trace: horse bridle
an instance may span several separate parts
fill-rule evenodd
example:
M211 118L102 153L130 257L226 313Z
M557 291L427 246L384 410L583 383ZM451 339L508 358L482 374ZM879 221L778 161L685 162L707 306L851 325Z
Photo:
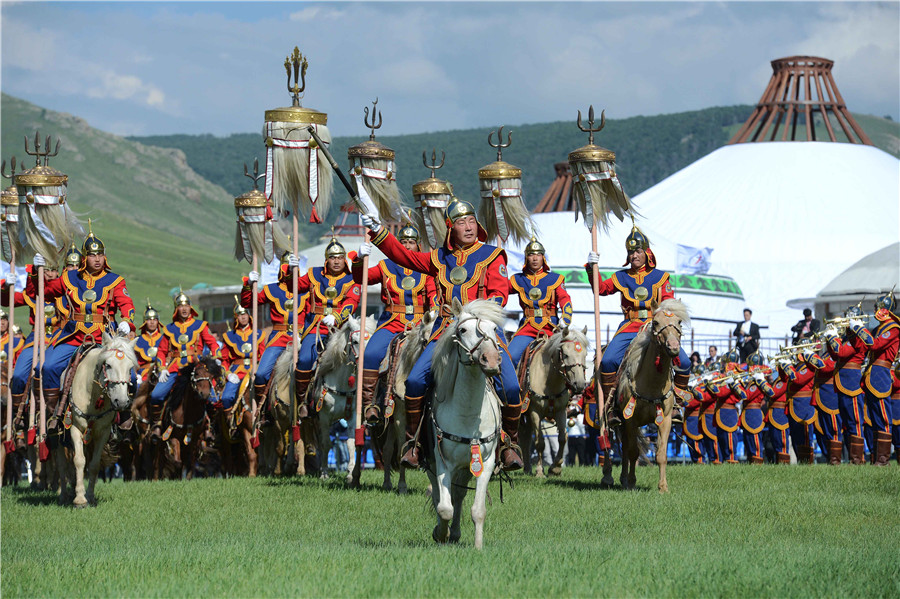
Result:
M466 347L455 331L452 336L453 340L456 345L461 358L460 363L467 366L475 365L478 361L474 354L485 341L490 341L499 352L499 347L495 339L486 335L476 325L475 333L480 340L471 348ZM480 320L474 316L459 320L456 330L464 323L470 320ZM462 357L462 352L465 352L467 360Z
M110 386L121 385L129 385L131 380L112 380L107 377L107 363L105 360L98 369L93 381L100 389L103 396L111 400L109 393L110 391Z
M196 376L196 371L197 367L195 366L191 375L191 385L194 392L200 395L200 392L197 387L197 383L203 381L209 382L211 390L211 395L216 402L219 398L216 388L219 381L212 376L207 368L207 373L210 376L200 377Z
M567 340L564 339L560 344L558 355L559 362L562 373L563 372L565 384L570 393L575 394L575 390L569 379L569 372L574 369L579 367L584 368L584 365L579 363L567 364L564 359L563 348L563 344L568 343L580 343L579 341L571 339Z

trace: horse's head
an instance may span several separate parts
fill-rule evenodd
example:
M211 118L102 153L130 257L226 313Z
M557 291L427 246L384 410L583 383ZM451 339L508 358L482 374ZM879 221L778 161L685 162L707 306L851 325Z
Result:
M458 300L454 299L452 305L452 312L456 318L450 334L458 349L461 363L465 365L478 365L486 376L495 376L500 372L501 357L497 335L497 328L502 319L502 309L494 302L487 300L476 300L463 307Z
M360 331L363 321L365 324L365 339L368 340L374 332L376 327L376 319L372 316L368 316L365 320L357 319L351 316L342 328L342 330L348 337L351 358L352 357L355 362L359 354L360 338Z
M657 305L654 301L651 307L654 313L650 332L662 351L672 358L676 357L679 353L682 333L682 323L689 320L688 308L678 299L668 299Z
M195 393L206 402L214 393L220 394L224 388L224 376L223 369L216 362L215 358L209 356L205 356L195 363L191 373L191 386Z
M136 339L130 341L126 338L118 335L113 336L103 333L101 352L97 364L96 382L100 385L103 394L109 399L111 407L118 411L125 411L131 408L133 397L128 393L132 369L138 366L137 359L133 349L136 343Z
M581 331L567 326L558 330L551 338L549 349L554 351L560 368L564 376L566 384L571 393L577 395L583 392L587 385L586 368L589 343L587 337L587 326Z

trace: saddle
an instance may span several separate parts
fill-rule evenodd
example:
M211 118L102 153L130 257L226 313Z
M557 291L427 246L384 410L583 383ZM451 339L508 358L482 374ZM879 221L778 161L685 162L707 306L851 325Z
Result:
M98 345L92 337L86 337L83 343L79 346L68 365L57 405L54 414L51 414L50 418L47 424L48 435L57 433L51 433L48 431L57 431L59 428L59 424L68 407L75 373L85 354Z
M524 393L522 404L522 414L526 413L530 404L530 397L528 391L528 373L531 361L534 355L547 341L550 337L542 331L526 348L518 365L517 370L517 376L520 390Z

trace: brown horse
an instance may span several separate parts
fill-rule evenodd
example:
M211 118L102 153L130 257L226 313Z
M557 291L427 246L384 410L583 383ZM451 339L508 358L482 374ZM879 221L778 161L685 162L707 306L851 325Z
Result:
M254 425L252 408L250 404L249 389L249 374L239 389L239 396L234 405L228 409L218 407L211 416L212 428L214 432L214 445L222 461L223 474L227 476L242 475L252 477L257 476L257 452L253 445Z
M301 426L301 439L292 443L292 420L290 399L293 394L293 376L292 345L288 344L276 362L267 396L258 409L261 415L259 458L259 470L262 475L306 475L305 461L307 444L312 450L315 446L316 427L311 418L303 419Z
M672 412L675 401L673 377L673 360L679 353L683 322L689 322L688 309L680 300L668 299L657 305L654 301L652 308L654 315L652 320L643 326L629 347L618 373L618 384L613 397L606 400L617 402L623 416L623 423L619 428L622 445L622 470L620 480L623 488L630 489L635 486L635 464L647 444L640 428L654 421L658 428L656 459L659 469L659 490L662 494L668 491L666 476L667 454L667 444L672 422ZM611 461L607 458L604 465L604 483L611 483Z
M164 460L169 456L174 464L173 478L180 479L183 475L188 481L192 479L201 441L208 425L207 404L212 397L224 390L224 376L222 368L216 362L214 358L207 356L181 369L178 376L182 379L181 389L177 382L171 393L164 411L162 439L164 443L159 444L161 456L157 456Z

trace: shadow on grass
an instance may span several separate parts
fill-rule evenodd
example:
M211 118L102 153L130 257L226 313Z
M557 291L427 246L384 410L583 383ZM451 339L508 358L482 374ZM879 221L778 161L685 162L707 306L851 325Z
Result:
M358 541L353 544L369 549L396 548L396 547L422 549L432 547L445 547L449 544L439 544L433 541L430 537L430 531L424 530L423 539L386 539L382 541L364 540Z
M343 475L335 475L324 480L312 475L307 475L303 476L294 476L268 477L265 483L268 486L276 487L293 486L301 486L311 488L318 488L341 491L354 492L376 493L380 494L391 493L396 493L396 489L390 490L383 489L381 483L376 483L361 481L359 488L351 488L349 484L345 482Z
M607 486L598 481L596 482L590 482L574 480L564 480L556 478L554 479L547 479L545 484L561 487L570 488L577 491L598 491L621 492L648 492L651 490L649 487L637 486L633 489L629 490L625 489L617 484L612 487Z

